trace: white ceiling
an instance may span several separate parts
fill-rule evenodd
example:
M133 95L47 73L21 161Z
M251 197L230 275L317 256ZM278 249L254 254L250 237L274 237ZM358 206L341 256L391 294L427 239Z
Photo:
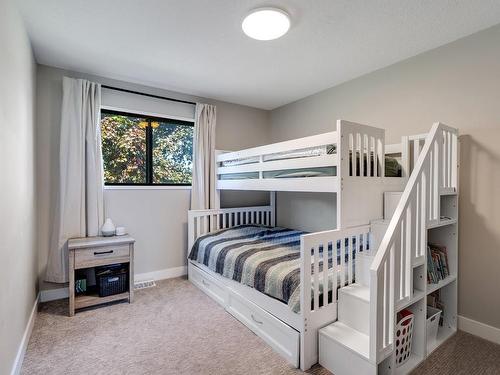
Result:
M18 0L39 63L211 98L268 109L274 108L460 38L500 22L500 0L277 0L268 2L243 0ZM263 5L277 5L291 14L292 26L288 34L278 40L263 42L250 39L241 32L241 21L248 11Z

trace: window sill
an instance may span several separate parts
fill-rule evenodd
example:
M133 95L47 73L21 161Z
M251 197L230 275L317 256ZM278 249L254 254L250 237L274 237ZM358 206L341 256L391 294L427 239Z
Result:
M160 186L162 185L156 186L153 185L149 186L138 186L128 185L124 186L116 185L105 185L103 190L191 190L192 186Z

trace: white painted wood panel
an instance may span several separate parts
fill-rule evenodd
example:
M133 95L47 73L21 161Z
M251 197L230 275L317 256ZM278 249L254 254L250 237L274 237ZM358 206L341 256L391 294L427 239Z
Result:
M339 185L339 179L333 175L328 177L289 178L248 179L246 180L217 180L217 189L240 190L274 191L316 192L337 192Z
M228 299L228 292L224 285L216 280L216 279L206 272L204 272L198 268L193 266L189 265L189 280L199 288L223 306L226 307Z
M234 292L229 294L227 306L227 311L248 327L271 346L274 350L281 354L289 363L296 367L299 367L299 333L295 330L270 314L253 303Z
M282 142L265 145L251 148L239 151L231 152L220 154L217 158L217 162L240 159L245 158L284 152L319 146L332 144L336 144L338 139L336 131L300 138Z

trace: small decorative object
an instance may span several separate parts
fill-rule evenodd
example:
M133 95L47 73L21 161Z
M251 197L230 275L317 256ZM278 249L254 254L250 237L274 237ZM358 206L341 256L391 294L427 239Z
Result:
M110 218L107 218L104 224L101 229L101 231L102 235L106 237L115 235L115 226Z
M86 279L77 279L79 280L75 280L75 291L77 294L81 294L86 292Z
M126 233L126 229L127 228L119 226L121 227L116 227L115 234L118 236L122 236L128 234Z

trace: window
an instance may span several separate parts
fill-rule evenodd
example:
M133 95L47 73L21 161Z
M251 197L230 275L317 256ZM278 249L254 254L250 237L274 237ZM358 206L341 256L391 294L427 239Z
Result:
M104 165L104 179L106 185L191 185L192 173L193 123L189 122L107 110L101 110L101 126L102 150Z

